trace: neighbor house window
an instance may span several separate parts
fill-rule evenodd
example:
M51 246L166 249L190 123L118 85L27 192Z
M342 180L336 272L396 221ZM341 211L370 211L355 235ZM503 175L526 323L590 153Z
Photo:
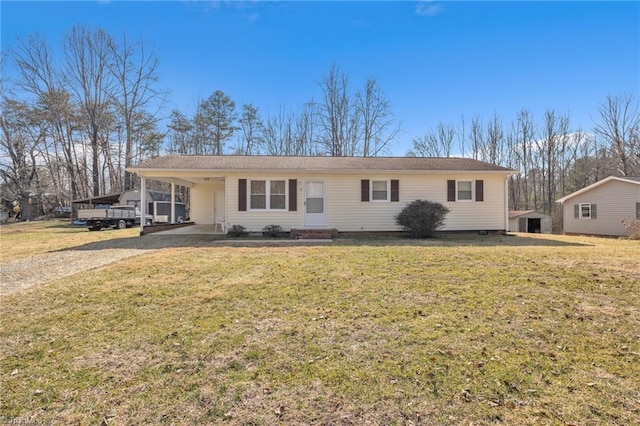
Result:
M457 201L472 201L473 199L472 185L473 181L457 181Z
M250 210L286 210L286 180L250 180Z
M385 181L372 180L371 191L371 201L389 201L389 188L388 181L384 180Z
M592 211L591 204L589 203L581 203L579 207L580 215L580 219L591 219L592 217Z

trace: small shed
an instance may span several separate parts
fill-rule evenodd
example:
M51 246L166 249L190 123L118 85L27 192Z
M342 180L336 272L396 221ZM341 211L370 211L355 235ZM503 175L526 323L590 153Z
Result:
M541 233L550 234L552 231L552 219L549 215L532 210L515 210L513 211L509 211L509 230L514 232L535 233Z

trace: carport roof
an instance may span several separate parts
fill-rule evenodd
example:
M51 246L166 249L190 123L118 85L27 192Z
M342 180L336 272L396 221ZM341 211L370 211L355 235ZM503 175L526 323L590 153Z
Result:
M96 196L79 199L73 200L72 203L77 204L117 204L119 200L121 193L115 194L109 194L100 196Z

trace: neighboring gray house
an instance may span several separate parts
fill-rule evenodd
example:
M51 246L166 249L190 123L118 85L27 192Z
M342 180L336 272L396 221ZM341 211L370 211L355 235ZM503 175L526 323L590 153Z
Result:
M640 219L640 177L619 177L611 176L557 200L557 202L563 204L563 229L565 234L575 234L613 236L630 236L633 232L622 224L623 218Z
M509 211L509 230L513 232L536 233L543 233L548 234L552 232L552 221L551 216L532 210L520 210L518 211Z

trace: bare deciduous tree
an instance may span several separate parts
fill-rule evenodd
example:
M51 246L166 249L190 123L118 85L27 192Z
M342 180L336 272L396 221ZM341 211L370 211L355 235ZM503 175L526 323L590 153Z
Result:
M323 92L323 99L320 105L320 122L323 134L323 144L327 153L332 156L355 156L355 147L353 143L358 132L357 121L354 117L357 112L350 96L347 77L339 69L338 65L333 63L328 74L322 78L319 84Z
M450 157L452 152L454 137L456 133L454 125L451 124L439 123L436 129L432 129L422 136L413 139L412 144L412 149L408 154L409 156L432 157Z
M638 99L631 92L616 96L608 96L605 102L599 106L599 119L595 124L595 132L607 143L612 154L619 162L618 173L627 176L640 173L640 112Z
M268 116L264 123L261 140L260 139L261 150L264 154L278 156L295 155L299 154L295 151L294 134L294 121L292 115L288 113L281 107L278 114L274 116Z
M139 134L142 129L154 128L158 120L158 113L165 99L165 93L156 88L157 78L156 71L158 60L155 54L147 52L146 46L142 40L134 43L129 43L124 33L119 43L113 39L109 39L109 46L112 59L109 63L110 70L115 79L112 99L118 110L118 114L124 126L124 165L118 169L118 173L124 175L124 190L133 189L132 175L124 170L124 169L143 159L140 154L144 151L140 145L142 138L134 139L134 134ZM136 120L149 120L141 122Z
M19 41L17 47L11 51L19 73L18 86L26 93L33 97L32 101L42 113L47 127L47 145L53 149L53 154L58 158L62 157L69 184L68 198L74 199L80 194L84 195L87 187L86 175L81 172L82 164L87 162L83 152L78 152L78 129L84 126L76 105L72 102L71 95L67 90L64 79L60 69L54 61L49 45L43 38L36 34Z
M397 136L400 131L400 124L396 122L391 111L391 107L389 101L377 82L376 78L370 77L365 84L364 90L356 95L356 107L358 111L358 117L361 121L362 139L362 155L366 157L371 156L375 156L387 152L388 146Z
M64 39L63 48L65 63L65 74L70 89L75 95L86 121L86 130L91 150L91 159L92 191L93 195L100 195L101 191L99 167L101 140L110 130L106 127L109 122L109 118L114 80L113 75L109 69L111 57L111 38L104 30L100 29L93 31L89 28L76 25Z
M34 184L37 179L36 147L41 143L44 138L42 127L36 121L36 115L25 103L6 98L3 93L0 102L0 159L0 176L22 207L23 219L29 220L32 214L28 200L30 193L34 188Z

